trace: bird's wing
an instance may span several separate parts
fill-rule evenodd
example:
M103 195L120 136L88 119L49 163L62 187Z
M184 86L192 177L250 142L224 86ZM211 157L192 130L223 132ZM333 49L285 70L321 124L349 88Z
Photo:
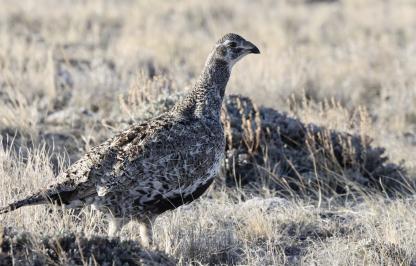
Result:
M181 136L186 134L185 128L187 123L180 122L167 115L167 116L152 120L146 125L146 129L142 130L142 134L136 134L135 137L125 142L121 145L116 145L119 149L108 152L106 165L100 165L91 169L91 174L96 177L96 191L99 196L103 196L115 188L123 189L143 180L149 176L144 173L145 164L160 162L164 158L178 153L178 148L171 143L178 142L185 137ZM157 170L151 172L156 175L159 174Z
M140 147L146 146L146 143L151 142L160 128L164 127L169 123L167 119L162 116L147 122L135 125L123 131L99 145L95 147L67 169L64 173L59 176L56 184L47 189L58 194L67 193L69 197L65 198L59 198L63 203L74 200L83 200L98 195L102 196L110 191L112 186L119 182L124 173L123 168L127 157L136 158L141 156L141 151Z

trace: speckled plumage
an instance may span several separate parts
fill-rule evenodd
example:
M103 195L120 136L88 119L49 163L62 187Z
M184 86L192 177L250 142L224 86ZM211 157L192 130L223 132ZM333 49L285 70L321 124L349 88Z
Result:
M192 201L202 195L213 181L219 169L225 146L224 133L220 118L221 107L226 85L228 81L233 64L246 54L260 52L254 45L235 34L227 34L219 40L207 60L202 74L189 94L175 105L170 111L141 124L134 125L95 147L56 178L57 182L25 199L13 203L1 209L0 213L8 212L23 206L53 202L71 207L81 207L89 203L99 210L107 213L113 218L109 231L113 235L118 228L131 219L136 220L148 226L158 214ZM143 234L147 234L145 228Z

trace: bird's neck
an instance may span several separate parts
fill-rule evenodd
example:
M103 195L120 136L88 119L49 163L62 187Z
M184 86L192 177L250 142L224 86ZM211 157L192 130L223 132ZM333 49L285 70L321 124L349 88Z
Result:
M201 118L214 119L220 119L221 108L226 86L230 76L230 68L227 62L217 59L208 59L204 69L191 92L181 101L175 106L173 110L182 114Z

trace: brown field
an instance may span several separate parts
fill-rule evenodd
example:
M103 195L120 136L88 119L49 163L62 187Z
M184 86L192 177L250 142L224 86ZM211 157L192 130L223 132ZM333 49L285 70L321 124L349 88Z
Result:
M358 180L367 168L360 166L368 161L367 150L345 149L342 153L363 154L356 163L342 165L332 156L321 156L319 145L332 147L333 141L325 134L311 148L305 144L302 157L296 155L297 147L292 149L285 164L293 168L298 182L312 180L296 187L272 186L270 182L293 178L279 162L262 154L262 161L247 179L249 184L231 185L220 182L198 201L160 216L154 224L155 254L167 254L172 262L182 265L218 265L416 265L416 202L414 184L416 175L416 2L409 0L350 0L328 1L309 0L213 1L110 1L0 0L0 163L0 206L22 197L54 180L54 176L92 147L134 121L140 121L161 112L171 97L187 91L197 77L214 42L224 33L236 32L258 45L263 54L246 58L234 68L226 94L241 94L251 98L256 105L273 108L304 124L311 124L337 134L349 133L363 139L372 137L371 147L384 147L386 159L379 162L379 175L372 186ZM86 208L79 212L39 206L20 209L0 217L1 226L30 234L34 242L73 233L86 238L105 237L106 225L100 214ZM0 266L8 260L20 266L25 257L5 248L7 242L0 236ZM122 232L123 240L138 240L137 225L131 223ZM50 264L71 264L70 255L62 251ZM45 249L35 244L22 253L35 250L40 256L49 257ZM81 258L84 265L94 265L94 258L86 256ZM399 180L400 188L394 187L395 194L388 180ZM312 162L307 170L298 168L306 160ZM218 181L231 179L224 169ZM401 171L386 174L390 166ZM341 194L333 185L343 188Z

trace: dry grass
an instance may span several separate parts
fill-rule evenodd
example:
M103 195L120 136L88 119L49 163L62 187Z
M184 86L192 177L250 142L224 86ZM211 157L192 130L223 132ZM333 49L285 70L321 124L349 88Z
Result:
M373 145L385 147L391 162L403 165L410 179L414 181L416 173L416 108L416 4L412 1L342 0L331 3L310 3L319 1L286 0L278 1L142 1L77 1L27 0L21 1L3 0L0 9L0 131L3 144L0 149L0 206L52 181L55 174L91 147L132 122L150 117L158 112L158 105L168 106L175 98L173 93L186 91L197 76L214 41L225 32L237 32L259 45L262 56L249 57L235 67L226 93L240 93L251 97L255 103L284 111L303 122L374 139ZM337 197L331 193L322 194L319 186L314 192L317 197L287 193L285 199L273 197L281 193L261 183L271 177L282 181L288 170L269 158L265 151L262 175L250 177L259 180L256 192L218 186L197 202L161 216L154 225L157 248L176 258L179 264L241 264L258 265L275 264L338 265L416 265L415 197L407 193L394 198L384 194L373 194L361 187L346 197ZM1 224L29 232L37 239L72 232L89 236L104 234L105 224L99 215L86 208L78 213L37 206L25 208L0 217ZM313 167L302 172L294 165L302 180L331 181L338 178L344 183L358 174L344 168L333 171L340 163L317 148L315 141L331 150L330 135L323 132L320 140L311 137L305 153ZM246 145L254 151L260 142L256 127L259 116L242 121ZM138 230L133 223L122 232L126 239L138 239ZM345 154L354 152L347 141L342 150Z

